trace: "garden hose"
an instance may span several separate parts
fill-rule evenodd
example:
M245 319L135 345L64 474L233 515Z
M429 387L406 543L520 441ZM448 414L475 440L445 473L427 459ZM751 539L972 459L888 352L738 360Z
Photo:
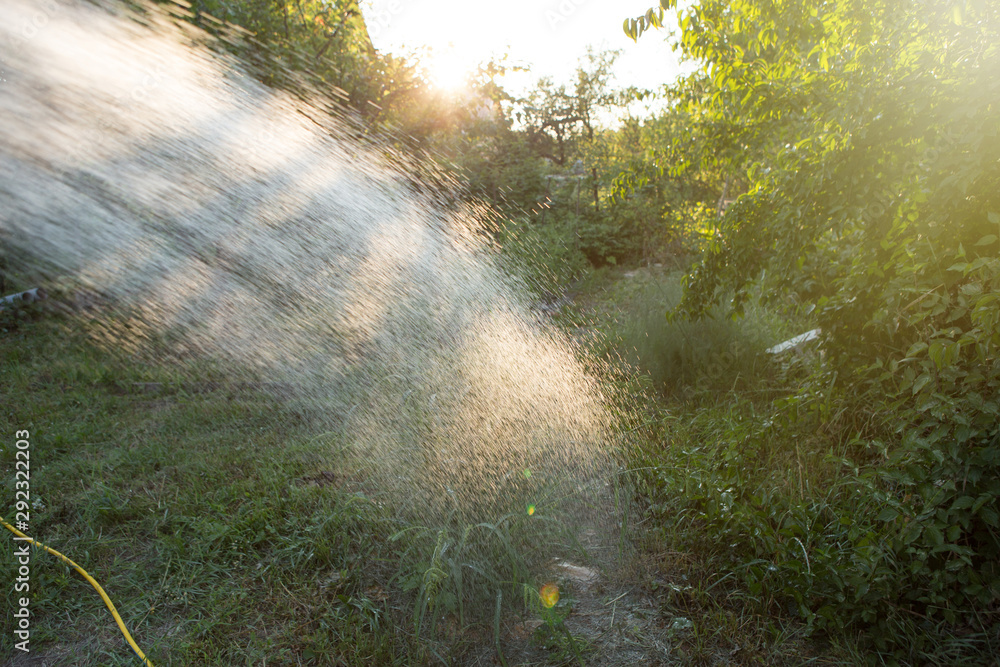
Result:
M31 538L20 531L0 517L0 523L16 535L37 547L41 548L59 558L71 566L83 576L98 592L113 616L121 632L129 645L138 657L149 667L153 667L153 663L148 659L134 641L112 602L99 583L88 574L85 570L72 560L59 552Z

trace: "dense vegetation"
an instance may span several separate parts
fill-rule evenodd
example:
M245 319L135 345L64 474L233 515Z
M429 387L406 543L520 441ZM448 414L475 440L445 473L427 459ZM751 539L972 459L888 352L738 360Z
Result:
M740 314L757 284L812 311L808 318L822 329L823 358L798 374L747 438L753 447L717 451L728 465L707 459L697 467L713 470L712 481L688 498L707 535L725 535L725 559L754 594L788 600L811 626L837 632L863 627L886 658L944 663L996 653L1000 586L1000 433L997 422L1000 259L997 254L1000 219L1000 8L989 2L704 2L680 12L680 49L706 64L703 71L675 87L683 107L696 122L696 142L664 147L665 163L683 173L685 164L709 159L725 173L738 174L746 182L689 275L677 315L699 316L718 303ZM790 494L754 474L757 447L777 448L774 441L792 444L797 458L827 455L828 475L812 475L815 487ZM633 37L660 23L666 1L624 27ZM725 432L725 442L737 444L735 427ZM685 483L661 478L665 488Z

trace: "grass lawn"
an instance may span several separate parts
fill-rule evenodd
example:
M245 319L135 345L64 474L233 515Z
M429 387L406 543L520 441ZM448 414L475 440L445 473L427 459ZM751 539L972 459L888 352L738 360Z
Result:
M395 573L388 537L393 529L380 505L330 468L335 439L308 436L272 397L247 386L229 385L224 374L192 364L141 364L123 352L101 347L82 320L35 312L9 320L0 336L0 425L6 520L14 521L14 431L30 431L31 513L28 533L79 563L104 586L140 647L156 665L317 664L391 664L420 656L390 618L395 614L385 590ZM133 665L137 663L97 594L76 572L40 550L31 560L31 658L61 665ZM13 539L0 539L0 581L12 582L16 575ZM10 655L14 618L2 617L0 652ZM2 587L8 608L16 608L13 586Z
M30 431L31 509L29 534L74 559L104 586L136 641L155 665L598 664L848 664L853 652L808 639L802 623L776 606L775 599L758 599L727 570L694 521L681 518L702 495L680 491L677 479L719 476L716 454L736 425L755 423L744 408L722 409L683 425L655 398L636 415L648 448L635 456L636 470L622 475L635 481L641 515L628 534L636 549L618 571L601 570L599 584L562 577L560 603L547 611L530 592L481 601L487 612L469 620L449 611L443 580L469 571L457 534L404 523L381 502L378 491L338 464L338 434L317 434L278 398L205 362L188 359L150 361L100 341L113 319L78 317L42 304L4 316L0 333L0 426L5 520L14 520L15 430ZM12 649L14 618L2 618L0 653L13 665L139 665L95 591L74 571L50 555L36 551L31 560L31 654ZM579 300L588 308L642 298L640 286L618 276L603 276ZM15 541L0 538L0 582L15 581ZM11 584L0 593L12 610L17 598ZM678 438L694 444L684 464ZM691 465L675 480L669 474Z

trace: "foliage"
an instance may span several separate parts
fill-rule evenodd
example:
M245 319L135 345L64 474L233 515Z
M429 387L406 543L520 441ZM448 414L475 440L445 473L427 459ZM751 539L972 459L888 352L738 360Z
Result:
M501 84L503 74L527 68L511 63L506 56L480 64L461 93L437 90L421 64L426 54L415 53L403 58L375 50L357 0L289 2L232 2L228 0L196 0L188 18L219 37L263 82L307 95L317 91L388 131L382 140L395 144L403 153L423 155L445 167L441 183L461 196L485 198L514 221L530 211L535 221L552 228L544 235L560 237L560 244L581 251L593 267L648 257L669 246L676 251L684 247L685 227L693 225L690 203L680 195L667 202L662 193L687 189L679 181L673 189L656 186L653 197L641 192L612 206L604 205L614 178L638 150L629 143L629 132L608 127L610 120L639 92L612 87L610 73L619 52L588 52L581 60L574 80L567 85L543 78L525 99L515 99ZM661 221L665 214L672 220L665 227Z
M611 208L604 204L609 186L632 150L620 131L606 128L604 123L629 99L628 93L610 86L610 71L616 52L590 53L580 62L572 88L543 78L525 99L513 99L494 85L493 78L504 71L503 62L481 67L475 84L480 91L493 91L500 115L461 127L461 131L442 137L443 153L463 168L472 193L485 198L504 213L508 221L496 238L509 254L527 259L534 275L546 275L558 279L546 289L558 291L588 268L628 261L652 254L652 248L662 246L662 237L654 231L660 224L658 211L641 197Z
M610 87L611 69L619 53L615 51L595 52L590 50L577 68L575 85L571 91L567 89L565 84L557 85L549 78L542 78L523 105L522 118L531 142L539 154L560 166L570 166L570 161L584 143L593 141L598 128L600 113L618 104L621 93Z
M295 0L236 2L229 0L194 0L191 12L181 11L181 15L220 38L223 46L239 56L243 66L267 85L288 89L297 94L312 96L318 93L328 98L335 114L345 106L397 141L405 140L407 150L434 148L432 138L448 133L459 134L464 126L474 120L474 110L480 102L502 97L504 92L486 84L481 90L475 82L470 99L453 98L433 86L422 63L424 53L415 52L402 56L377 51L372 43L364 16L357 0ZM481 70L496 65L489 62Z
M393 66L393 60L377 58L356 0L331 3L320 0L308 0L295 2L254 0L247 2L235 2L228 0L195 0L191 7L190 19L214 33L226 35L226 24L234 24L248 34L250 39L226 38L227 45L235 50L266 84L282 86L292 83L291 74L310 72L337 95L359 108L367 101L375 101L376 93L373 87L380 85L382 77L375 76L379 71Z
M652 118L642 119L628 118L615 136L615 159L610 196L614 209L622 215L633 218L643 229L654 246L666 246L675 256L698 251L717 223L719 199L745 185L738 178L735 184L731 170L724 172L713 154L705 155L701 152L702 142L698 120L676 98L667 108Z
M795 524L844 521L843 534L813 548L801 537L815 577L797 577L792 560L778 567L781 577L798 582L803 611L819 627L869 626L879 647L890 654L933 655L932 645L909 644L916 622L938 639L967 627L971 633L995 633L1000 605L1000 433L998 422L1000 287L1000 115L1000 7L988 2L722 2L703 0L680 13L680 48L705 63L704 94L688 96L687 108L703 122L700 150L724 156L736 167L749 161L748 190L729 210L688 281L680 312L703 313L731 289L736 291L735 311L741 311L752 281L765 270L774 284L812 306L823 333L824 365L778 406L782 419L860 443L852 454L862 465L852 483L878 520L861 528L855 511L838 516L823 510ZM634 26L656 26L647 13Z
M706 213L718 197L718 183L675 178L660 180L649 187L632 189L628 198L608 199L615 187L614 179L653 143L659 128L640 129L641 123L631 118L631 127L613 128L614 119L632 100L650 93L615 88L610 75L618 52L588 52L581 60L574 79L565 85L543 78L525 99L516 99L500 84L505 73L526 69L502 57L480 64L461 93L443 91L433 86L422 64L426 53L415 52L404 57L377 51L372 45L362 10L356 0L259 1L197 0L188 10L173 11L221 38L219 44L237 54L251 73L266 83L306 96L327 95L334 113L342 113L341 104L380 129L379 138L408 154L429 158L445 168L440 184L462 197L484 197L515 221L528 211L561 239L561 244L581 251L592 266L647 259L664 251L683 252L693 245L686 240L701 231Z
M587 258L581 251L576 239L578 222L570 218L557 218L549 222L532 220L526 216L519 216L507 221L496 229L494 236L501 250L500 256L511 273L520 275L528 280L528 287L537 297L555 299L559 290L582 277L590 266Z

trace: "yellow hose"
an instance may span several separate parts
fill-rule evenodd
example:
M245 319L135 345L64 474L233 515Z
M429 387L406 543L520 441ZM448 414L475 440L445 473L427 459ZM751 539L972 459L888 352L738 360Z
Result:
M36 546L43 549L64 561L80 573L97 591L110 611L125 639L137 656L149 667L153 667L153 663L148 659L134 641L112 602L106 593L96 580L91 577L85 570L72 560L59 552L31 538L20 531L0 517L0 523L16 535Z

